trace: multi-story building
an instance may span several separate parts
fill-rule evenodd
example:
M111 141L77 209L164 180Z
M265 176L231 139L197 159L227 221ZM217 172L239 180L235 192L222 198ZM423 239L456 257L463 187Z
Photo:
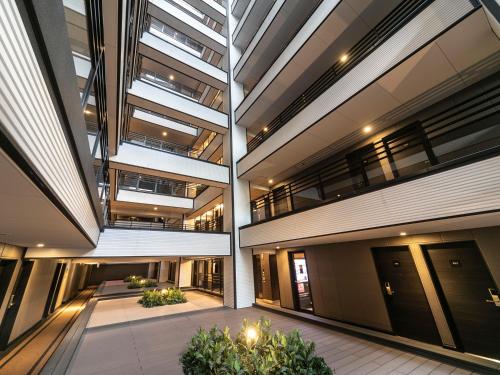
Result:
M222 296L225 307L240 308L256 305L343 324L344 329L383 332L456 351L500 360L500 25L499 1L481 0L227 0L5 0L0 3L0 132L1 140L0 289L1 349L9 346L87 285L137 272L180 287L195 288Z

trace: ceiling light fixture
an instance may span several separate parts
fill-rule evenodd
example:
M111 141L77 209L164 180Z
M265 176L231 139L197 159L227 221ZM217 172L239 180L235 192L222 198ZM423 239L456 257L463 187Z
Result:
M365 134L370 133L373 129L373 127L369 125L368 125L364 127L363 130L363 131Z
M344 63L348 60L348 56L349 55L345 54L341 56L340 59L341 62Z
M154 207L154 210L157 211L158 209L158 207Z
M400 236L406 236L407 234L407 232L400 232Z
M263 129L263 132L267 132L268 130L267 126L266 128L265 126Z
M168 133L165 131L161 134L165 137L166 137Z
M280 248L280 246L276 246L276 249L279 250Z
M170 76L169 74L169 80L174 80L175 78L175 76L171 74Z
M273 179L269 179L268 182L270 184L274 183L273 182Z
M46 245L43 243L39 243L35 245L37 246L35 247L42 248Z
M93 113L89 110L85 110L84 113L86 114L90 114Z

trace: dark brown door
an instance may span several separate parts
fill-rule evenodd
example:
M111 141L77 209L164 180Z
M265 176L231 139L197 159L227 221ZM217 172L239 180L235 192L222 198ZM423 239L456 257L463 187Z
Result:
M46 317L55 310L55 306L64 275L66 264L64 263L58 263L55 270L47 299L43 315L44 319Z
M412 257L407 246L399 246L397 247L373 248L373 254L381 286L385 299L394 333L400 336L435 344L441 345L440 337Z
M498 307L492 300L498 298L498 289L477 247L474 242L456 243L425 246L426 257L437 288L447 312L450 324L464 351L489 357L500 359L500 303Z
M10 284L17 262L16 260L6 260L2 259L0 262L0 306L1 306L5 297L8 287Z
M12 329L14 325L18 311L20 307L34 263L33 261L23 261L14 289L11 294L8 306L0 326L0 350L3 350L7 347Z
M255 297L261 299L263 298L262 272L262 268L260 255L254 255L253 257L253 261L254 283L254 287Z

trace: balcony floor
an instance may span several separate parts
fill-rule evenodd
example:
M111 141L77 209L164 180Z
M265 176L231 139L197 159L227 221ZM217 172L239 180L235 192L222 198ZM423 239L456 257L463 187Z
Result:
M248 308L237 310L221 308L216 310L195 312L152 320L145 320L87 330L68 374L167 374L182 374L179 358L190 339L200 326L208 328L215 324L222 326L229 326L233 334L238 330L244 317L255 321L264 315L271 320L274 328L286 331L298 328L306 339L315 341L318 354L324 358L336 374L389 374L393 375L410 374L471 374L471 371L370 341L326 328L255 308Z

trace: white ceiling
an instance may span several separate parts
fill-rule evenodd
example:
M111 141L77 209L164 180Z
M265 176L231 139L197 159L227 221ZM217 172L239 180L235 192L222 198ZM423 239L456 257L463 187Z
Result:
M1 149L0 151L0 173L2 180L0 187L0 242L6 243L23 247L34 247L39 243L43 243L47 247L61 247L89 249L93 247L84 236L53 204L31 181Z
M483 11L479 10L473 14L375 82L261 162L240 177L259 185L267 185L268 179L273 178L277 183L305 169L321 159L317 154L324 157L331 151L339 151L339 141L345 148L346 139L360 141L365 137L360 130L370 123L376 132L414 113L500 69L500 41L491 30ZM385 121L378 121L389 113L398 113ZM273 141L271 136L266 142ZM497 64L490 64L493 59Z

